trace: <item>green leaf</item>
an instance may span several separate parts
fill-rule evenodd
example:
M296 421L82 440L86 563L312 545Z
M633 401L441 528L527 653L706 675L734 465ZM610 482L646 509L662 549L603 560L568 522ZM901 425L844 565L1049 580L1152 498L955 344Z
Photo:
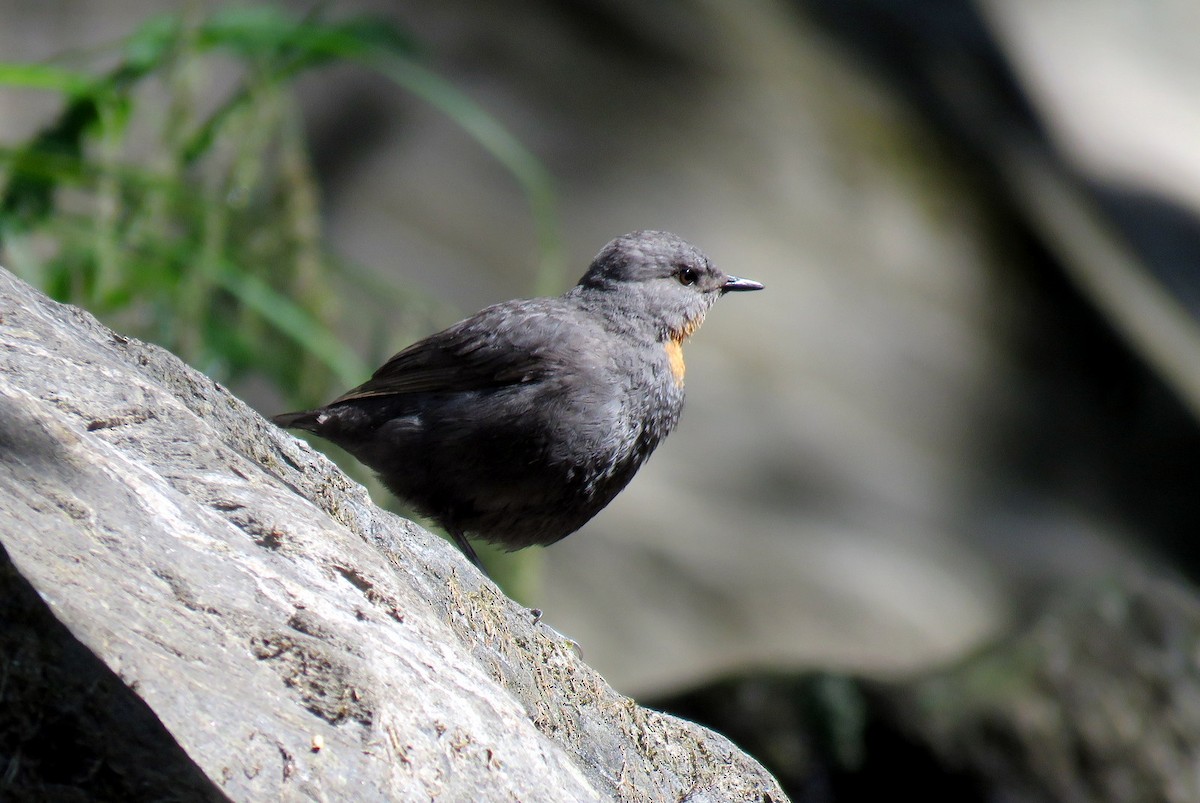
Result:
M259 59L270 56L289 59L288 70L297 70L338 59L357 59L373 53L411 54L416 49L411 39L389 22L380 18L360 17L338 23L325 23L296 20L273 7L258 7L246 9L227 9L218 12L199 29L197 42L200 47L229 49L246 59Z
M91 92L96 80L95 76L50 65L37 64L0 63L0 84L16 88L56 91L69 96L74 96Z
M336 337L320 322L290 299L277 291L256 275L244 272L229 264L223 264L213 277L216 283L248 307L254 310L279 331L293 340L307 352L323 363L347 386L358 385L369 372L368 367L355 352Z
M17 153L11 164L9 180L0 199L0 236L26 230L48 218L54 209L54 197L64 174L73 178L78 176L85 135L99 122L99 108L93 96L82 96L70 104L56 123L41 132L24 148ZM46 171L46 163L59 165L63 172Z
M123 51L124 59L116 73L125 81L135 80L161 67L179 48L184 31L182 21L177 15L160 15L149 20L125 40Z

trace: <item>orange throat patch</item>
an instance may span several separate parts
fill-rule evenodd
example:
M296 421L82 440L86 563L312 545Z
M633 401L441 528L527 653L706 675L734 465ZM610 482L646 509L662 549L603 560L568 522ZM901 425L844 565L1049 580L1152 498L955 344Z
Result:
M678 387L684 387L685 367L681 340L670 339L665 342L665 350L667 354L669 366L675 382Z
M683 341L690 337L703 321L705 315L701 314L687 323L682 330L670 333L664 345L665 350L667 354L669 366L675 382L678 387L684 387L685 367L682 347Z

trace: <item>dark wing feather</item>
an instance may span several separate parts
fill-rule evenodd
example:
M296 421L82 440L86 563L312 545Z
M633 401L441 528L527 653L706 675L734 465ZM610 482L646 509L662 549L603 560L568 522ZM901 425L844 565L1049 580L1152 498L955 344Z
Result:
M447 393L480 390L531 381L543 375L548 363L547 345L554 342L553 333L561 332L565 312L559 299L535 299L494 305L447 329L415 343L393 356L365 383L334 400L331 405L364 398L417 393Z

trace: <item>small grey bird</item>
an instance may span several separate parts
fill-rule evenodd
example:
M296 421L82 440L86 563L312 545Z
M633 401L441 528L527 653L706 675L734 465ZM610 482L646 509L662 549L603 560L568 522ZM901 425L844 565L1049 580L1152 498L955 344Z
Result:
M696 330L715 301L727 292L759 290L764 285L722 273L700 250L671 233L641 230L613 240L601 250L577 285L560 297L514 300L496 304L397 353L366 382L319 409L274 416L279 426L307 430L339 445L376 472L391 491L443 526L473 562L480 565L466 535L482 538L513 550L556 542L580 528L610 502L678 422L684 399L683 342Z

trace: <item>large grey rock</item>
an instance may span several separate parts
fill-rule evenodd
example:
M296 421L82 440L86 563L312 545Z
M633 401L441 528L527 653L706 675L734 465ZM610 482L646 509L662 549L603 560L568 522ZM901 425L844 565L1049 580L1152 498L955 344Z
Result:
M449 545L408 522L380 510L324 457L267 422L219 386L161 349L111 333L83 311L57 304L0 270L0 538L13 566L0 566L0 651L15 682L0 683L0 797L8 793L159 798L459 800L783 800L782 791L766 771L720 735L644 708L615 692L559 638L485 580ZM59 732L47 735L52 708Z

